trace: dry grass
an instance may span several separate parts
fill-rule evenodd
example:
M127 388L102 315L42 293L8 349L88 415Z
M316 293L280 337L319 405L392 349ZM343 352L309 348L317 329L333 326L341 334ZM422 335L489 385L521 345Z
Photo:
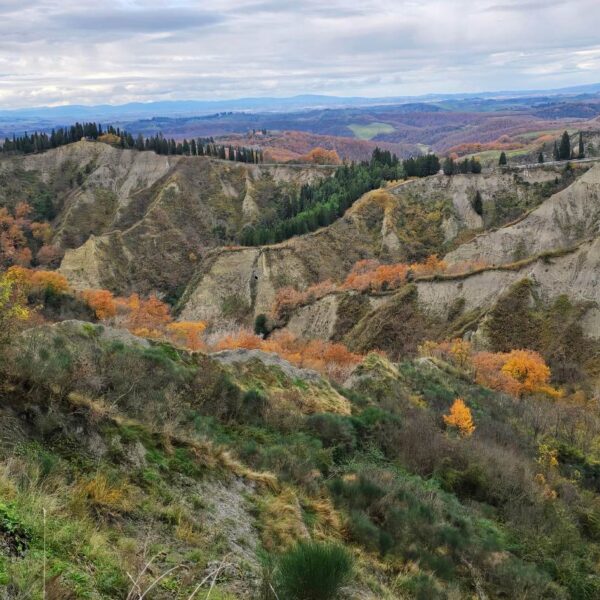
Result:
M309 538L309 534L302 518L302 511L297 496L291 488L285 488L281 493L275 496L269 496L262 501L261 511L262 541L266 549L270 551L282 551L290 547L299 540Z
M115 512L119 513L128 512L132 509L134 505L132 489L125 481L118 484L111 483L106 475L102 473L98 473L88 480L80 481L75 485L73 492L73 498L76 503L82 501L89 506L101 512Z

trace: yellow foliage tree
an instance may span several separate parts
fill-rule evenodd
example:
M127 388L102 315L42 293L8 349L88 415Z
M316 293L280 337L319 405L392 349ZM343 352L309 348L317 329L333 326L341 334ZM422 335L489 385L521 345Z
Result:
M7 342L15 329L19 321L23 321L27 320L30 314L26 306L25 296L17 278L13 277L10 273L5 272L0 275L0 345Z
M521 385L522 393L532 393L539 392L548 393L552 389L549 385L551 374L550 368L546 364L541 356L536 352L528 350L513 350L507 355L507 359L502 368L502 372L517 380Z
M449 426L456 427L458 430L461 436L466 437L471 436L475 429L470 410L461 398L457 398L453 404L448 415L444 415L444 422Z

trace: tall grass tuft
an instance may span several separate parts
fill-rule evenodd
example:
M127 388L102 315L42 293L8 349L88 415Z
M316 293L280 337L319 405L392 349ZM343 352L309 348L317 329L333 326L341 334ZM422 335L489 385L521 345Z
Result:
M276 589L278 597L287 600L332 600L338 597L339 590L349 579L352 573L353 565L352 557L345 548L336 544L322 543L311 541L301 541L294 547L281 556L278 562L275 578Z

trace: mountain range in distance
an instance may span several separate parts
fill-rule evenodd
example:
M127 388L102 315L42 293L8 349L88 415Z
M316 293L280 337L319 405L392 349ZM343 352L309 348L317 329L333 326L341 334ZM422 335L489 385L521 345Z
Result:
M33 120L47 121L47 126L75 119L106 120L132 120L157 116L168 116L177 117L195 115L199 116L228 111L250 111L283 112L313 109L358 107L384 105L395 105L446 102L453 103L478 99L501 101L512 99L531 99L531 101L542 101L546 97L562 97L583 100L600 93L600 83L549 90L500 91L494 92L446 94L430 94L418 96L374 97L350 97L310 94L287 97L256 97L216 100L173 100L129 103L117 105L72 105L46 106L12 109L0 109L0 121L10 120L14 122Z

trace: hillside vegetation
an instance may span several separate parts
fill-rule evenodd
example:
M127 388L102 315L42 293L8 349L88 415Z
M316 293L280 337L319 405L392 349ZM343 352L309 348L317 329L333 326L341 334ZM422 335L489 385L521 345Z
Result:
M314 189L349 181L322 169L257 165L117 149L103 143L79 142L43 153L3 158L0 219L0 598L93 599L427 600L591 600L600 597L600 360L598 188L600 169L545 168L394 180L355 199L341 217L313 232L268 246L231 247L230 240L255 219L274 213L307 183Z

